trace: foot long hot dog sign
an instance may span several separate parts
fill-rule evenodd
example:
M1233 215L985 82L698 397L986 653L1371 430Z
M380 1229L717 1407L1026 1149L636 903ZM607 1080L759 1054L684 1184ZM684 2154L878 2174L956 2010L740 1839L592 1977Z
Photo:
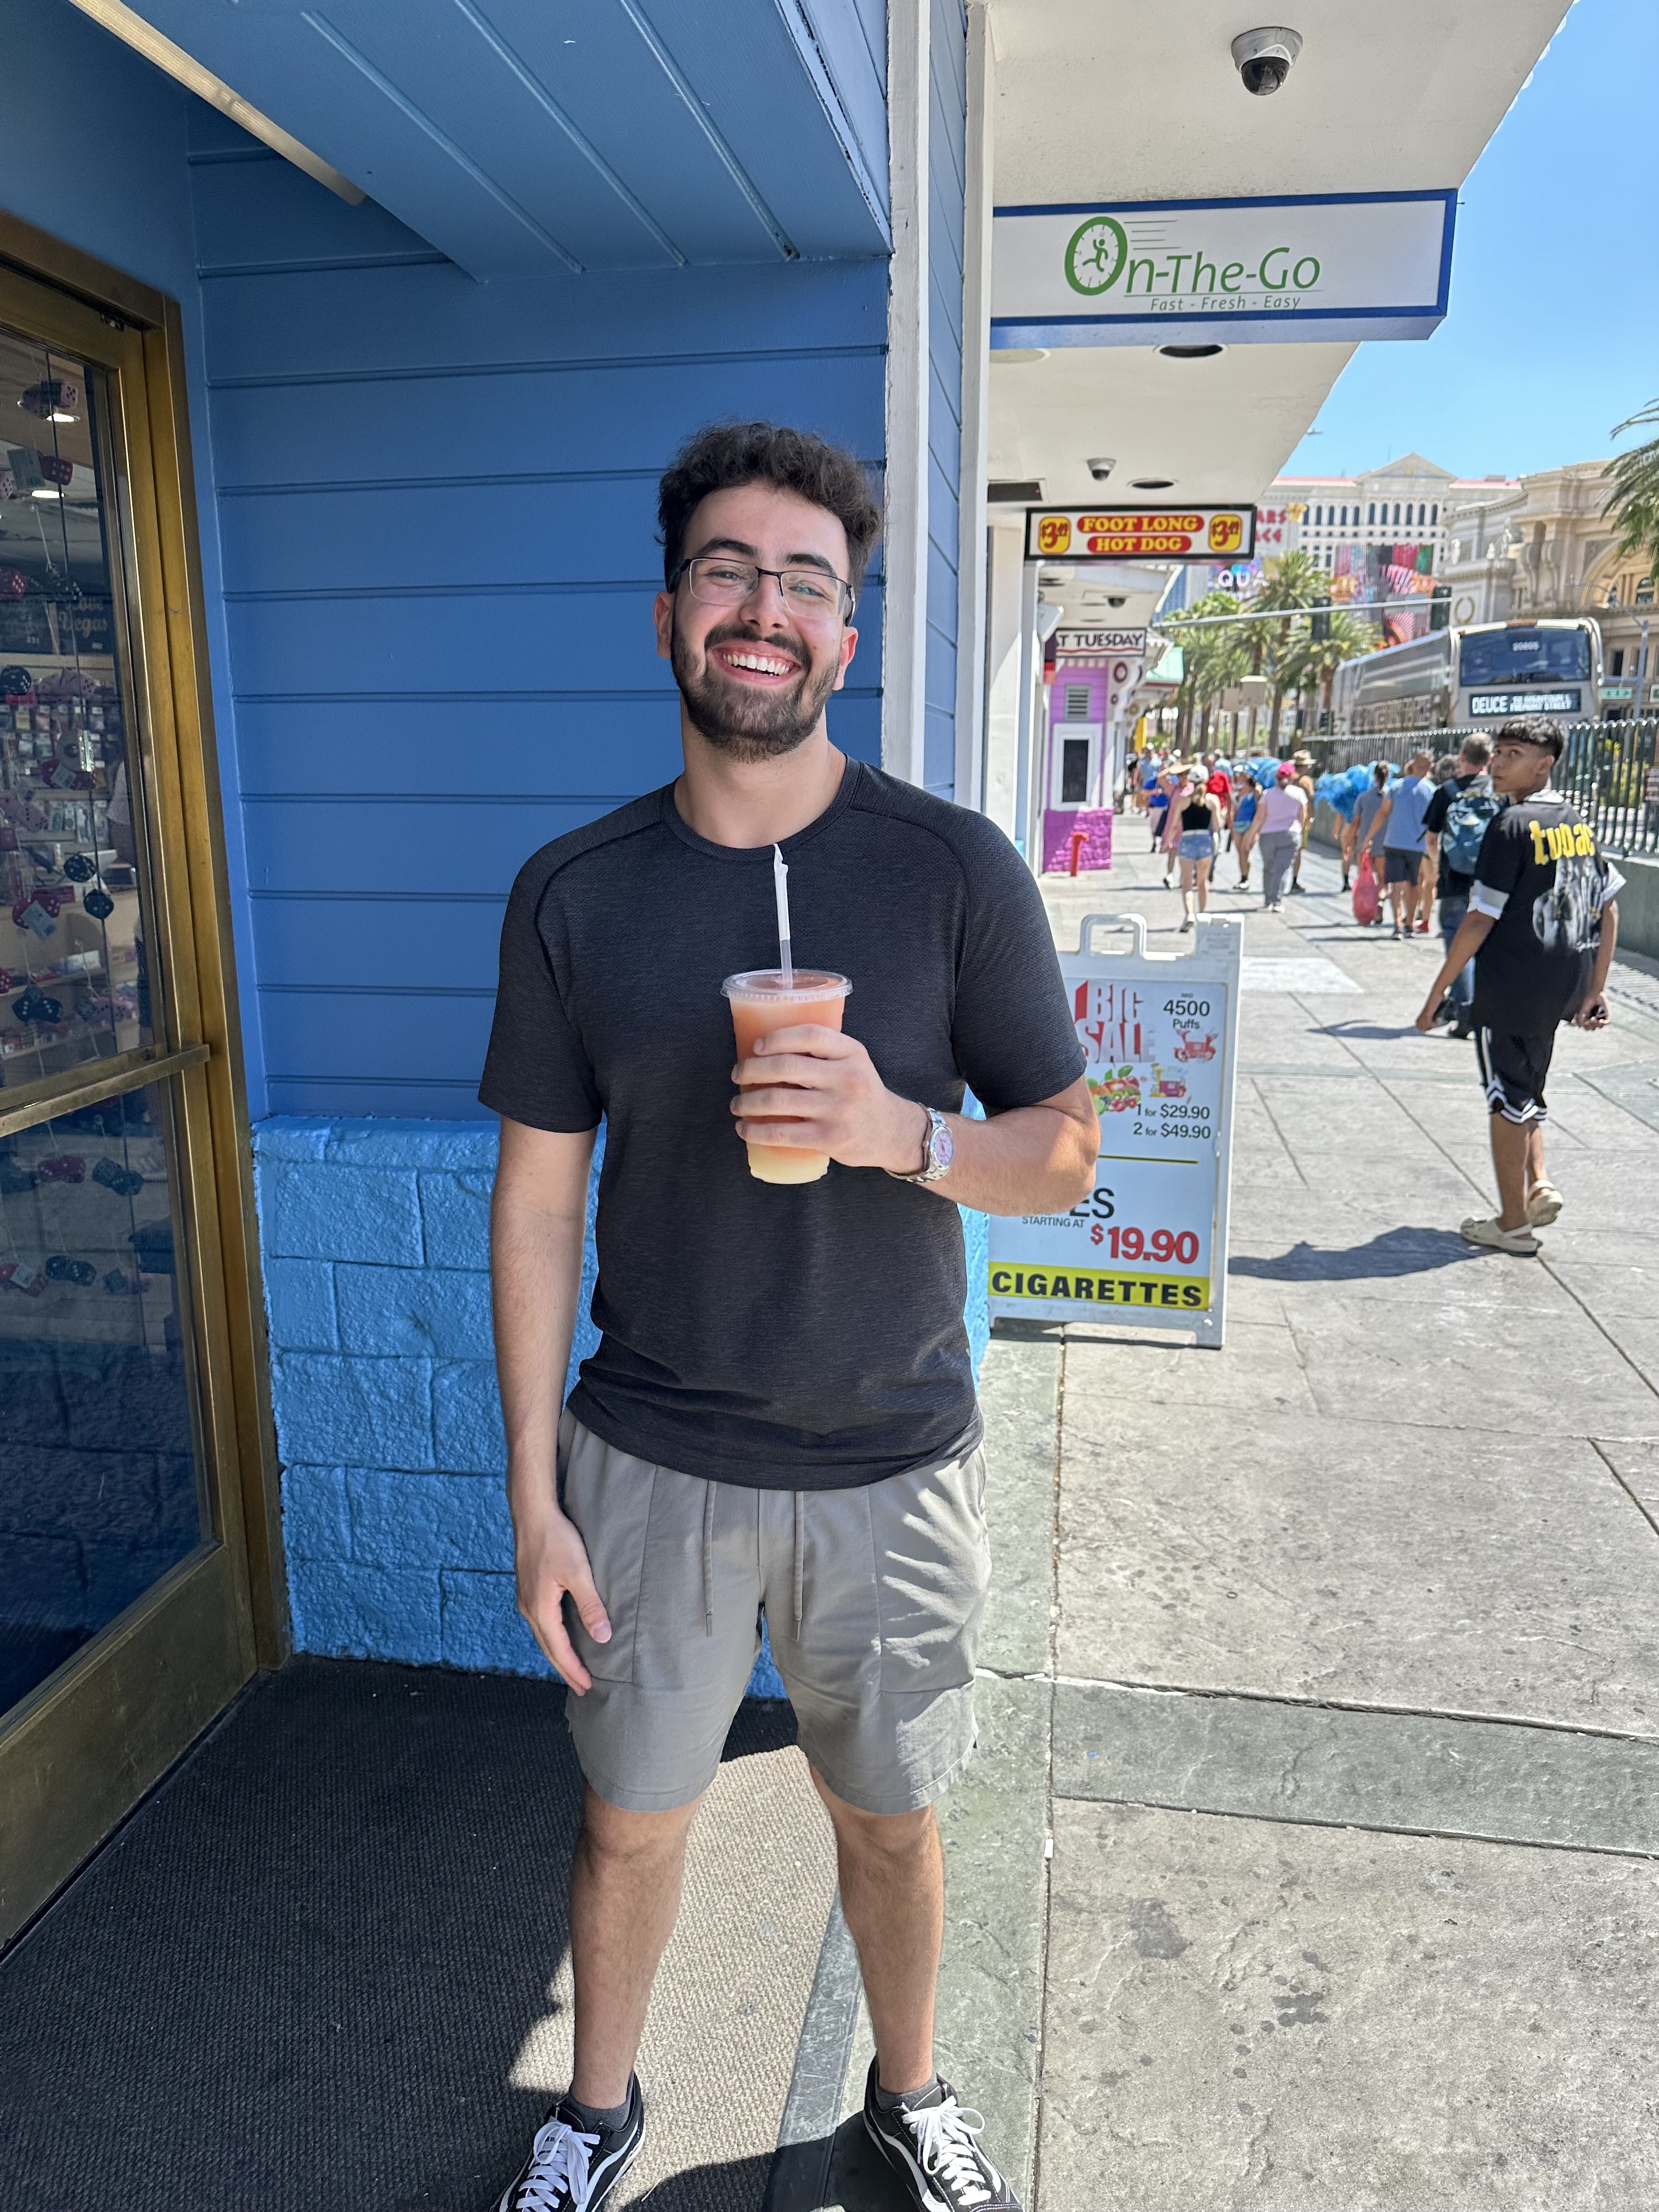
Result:
M992 1316L1190 1328L1202 1345L1219 1347L1224 1327L1227 1225L1243 923L1200 921L1191 954L1183 958L1147 958L1143 917L1097 914L1082 921L1078 953L1060 956L1100 1133L1096 1182L1089 1196L1066 1213L990 1220L988 1298ZM1134 931L1134 952L1095 954L1093 933L1111 926Z

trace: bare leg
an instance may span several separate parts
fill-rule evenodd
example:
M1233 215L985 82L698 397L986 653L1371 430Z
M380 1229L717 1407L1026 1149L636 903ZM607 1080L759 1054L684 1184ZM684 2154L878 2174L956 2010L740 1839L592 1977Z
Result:
M1545 1168L1541 1125L1534 1121L1528 1127L1528 1139L1526 1166L1526 1192L1529 1201L1533 1189L1547 1180Z
M1196 864L1196 891L1198 913L1202 914L1207 910L1207 893L1212 866L1211 860L1202 860Z
M1183 859L1179 861L1179 867L1183 918L1192 920L1194 890L1194 863Z
M575 2057L570 2093L582 2103L603 2108L620 2105L626 2100L655 1972L678 1911L686 1839L699 1802L667 1812L637 1813L614 1808L589 1788L586 1794L583 1830L577 1844L571 1883L571 1941L575 1989L574 2026Z
M1529 1164L1535 1139L1539 1168L1542 1165L1541 1137L1534 1126L1510 1121L1496 1111L1491 1115L1491 1143L1499 1198L1498 1224L1505 1230L1517 1230L1525 1227Z
M811 1776L836 1829L842 1910L858 1951L877 2051L878 2084L892 2094L922 2087L933 2078L934 2005L944 1925L943 1854L933 1808L888 1816L864 1814L837 1798L814 1769Z

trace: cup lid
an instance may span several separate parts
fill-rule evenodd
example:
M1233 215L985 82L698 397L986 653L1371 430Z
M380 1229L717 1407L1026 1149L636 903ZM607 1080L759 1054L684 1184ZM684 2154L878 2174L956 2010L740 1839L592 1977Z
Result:
M848 977L833 972L795 969L791 984L786 987L781 969L745 971L726 977L720 988L727 999L763 1000L769 1003L788 1005L848 995L853 988Z

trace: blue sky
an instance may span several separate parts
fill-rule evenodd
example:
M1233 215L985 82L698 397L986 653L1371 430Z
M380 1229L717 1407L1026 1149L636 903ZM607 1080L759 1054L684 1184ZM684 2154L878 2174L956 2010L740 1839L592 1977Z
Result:
M1613 453L1611 428L1659 393L1659 294L1648 238L1654 152L1653 87L1659 79L1659 6L1655 0L1578 0L1464 185L1459 206L1449 316L1429 341L1374 342L1359 348L1285 472L1352 474L1413 449L1462 476L1520 474Z

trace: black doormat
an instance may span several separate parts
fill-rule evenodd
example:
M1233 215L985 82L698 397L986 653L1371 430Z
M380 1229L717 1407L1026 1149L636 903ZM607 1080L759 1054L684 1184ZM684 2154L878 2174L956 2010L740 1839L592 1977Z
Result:
M0 1964L0 2205L26 2212L485 2212L517 2166L547 2099L509 2086L508 2074L567 1947L566 1887L581 1782L562 1717L562 1689L544 1681L302 1658L258 1684ZM772 1748L793 1736L787 1706L750 1705L738 1717L726 1755Z

